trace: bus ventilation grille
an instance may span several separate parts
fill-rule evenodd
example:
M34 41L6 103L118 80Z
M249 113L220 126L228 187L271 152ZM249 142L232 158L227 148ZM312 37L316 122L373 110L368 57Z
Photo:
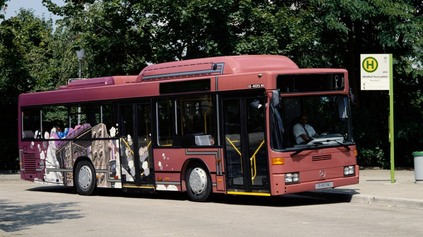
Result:
M320 161L331 160L332 158L332 156L330 155L321 155L319 156L314 156L312 157L312 161Z
M36 163L35 154L31 153L26 153L28 154L24 154L25 158L24 164L25 172L28 173L35 173L36 171Z

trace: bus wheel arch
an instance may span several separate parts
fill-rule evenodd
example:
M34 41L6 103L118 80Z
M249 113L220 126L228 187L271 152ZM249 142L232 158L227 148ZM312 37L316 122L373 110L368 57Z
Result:
M195 201L206 201L210 196L212 192L212 182L209 170L205 164L201 160L197 159L194 159L187 161L185 165L182 173L183 177L182 177L185 182L185 189L190 200Z
M74 179L74 188L77 193L81 195L92 195L95 191L97 183L96 176L96 171L91 161L88 157L79 157L76 161L74 167L73 175Z

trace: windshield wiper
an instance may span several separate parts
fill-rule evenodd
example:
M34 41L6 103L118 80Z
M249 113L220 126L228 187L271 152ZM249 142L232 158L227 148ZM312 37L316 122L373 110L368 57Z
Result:
M306 145L302 148L297 150L289 156L293 157L299 154L304 151L309 149L312 148L312 150L317 149L320 147L318 146L323 144L320 143L313 143L315 144L307 145Z
M347 145L345 143L339 142L336 140L331 140L329 139L325 142L336 142L337 144L343 146L346 150L347 148L347 152L348 151L352 149Z
M334 142L342 146L348 151L352 150L351 149L349 146L336 140L332 140L330 139L323 141L314 143L309 145L305 145L305 146L297 150L289 156L293 157L301 153L302 152L311 148L313 150L318 149L320 146L325 145L324 142Z

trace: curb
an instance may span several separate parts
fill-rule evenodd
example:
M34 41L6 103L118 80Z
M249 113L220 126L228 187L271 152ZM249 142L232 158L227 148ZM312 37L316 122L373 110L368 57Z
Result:
M352 203L375 205L392 207L411 208L416 208L423 209L423 201L421 200L414 199L398 198L391 198L381 197L366 195L358 194L354 194L351 198L351 203Z
M423 209L423 200L417 199L386 197L356 193L347 191L333 190L323 190L319 191L305 192L309 195L325 198L336 200L339 200L351 203L361 204L374 205L388 207L393 207L417 209Z

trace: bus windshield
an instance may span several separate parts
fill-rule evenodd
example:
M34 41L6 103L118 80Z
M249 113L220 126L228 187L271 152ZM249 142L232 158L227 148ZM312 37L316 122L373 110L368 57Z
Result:
M348 97L345 95L322 95L320 96L312 96L290 97L281 99L281 102L277 108L272 108L271 125L272 147L276 150L283 150L302 149L311 145L315 146L338 146L354 142L351 133L351 118L348 103ZM306 135L310 139L305 139L302 135Z

